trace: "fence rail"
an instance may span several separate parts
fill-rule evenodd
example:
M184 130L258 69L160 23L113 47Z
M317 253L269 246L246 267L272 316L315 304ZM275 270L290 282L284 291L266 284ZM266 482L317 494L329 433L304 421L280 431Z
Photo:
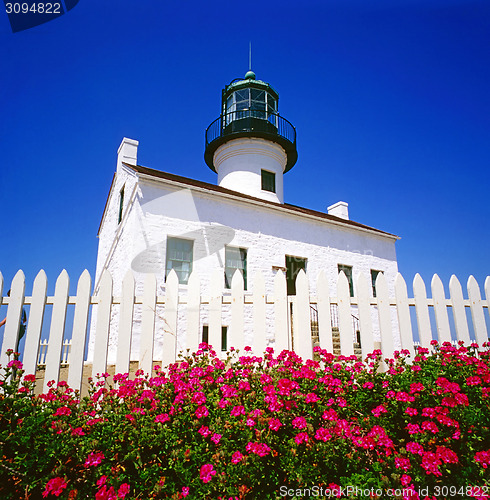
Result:
M173 270L169 275L162 295L157 295L156 276L146 274L142 295L135 296L135 279L130 271L124 278L119 296L114 296L112 278L107 270L102 274L97 295L91 295L92 282L87 270L79 278L76 296L69 296L69 277L65 270L58 277L53 296L47 296L47 278L43 270L36 276L31 296L25 296L25 276L20 270L12 281L10 297L2 296L3 278L0 272L0 305L8 304L0 361L5 366L7 349L16 349L23 306L29 306L25 346L22 359L26 373L35 373L40 364L45 366L44 391L49 380L59 381L61 365L68 365L68 384L75 389L81 388L90 308L96 306L97 314L93 333L95 337L91 376L107 371L107 358L112 309L116 306L118 310L115 372L122 373L129 371L135 305L139 305L141 312L141 331L139 335L139 368L149 373L155 360L164 367L176 360L178 345L196 351L201 338L201 311L204 306L207 312L209 343L216 347L221 343L223 312L227 307L231 318L228 331L228 346L243 349L245 340L244 331L247 327L253 330L252 347L255 354L260 355L267 347L267 325L272 324L274 336L273 344L277 353L292 346L302 358L313 358L313 343L330 352L334 352L334 336L343 356L354 355L355 342L359 343L363 357L374 350L376 339L386 357L391 357L395 349L406 349L414 356L414 341L429 349L432 339L442 342L461 341L468 345L473 339L481 345L488 340L487 324L490 301L490 276L485 280L483 300L477 281L471 276L467 283L468 298L464 299L462 286L454 275L449 282L450 297L446 298L442 282L436 274L431 281L431 298L427 298L426 285L418 274L413 281L414 297L409 299L405 279L399 273L391 287L394 292L391 297L385 274L379 273L376 283L376 299L372 295L372 286L367 277L361 273L356 282L357 297L350 297L349 284L343 272L339 274L335 295L331 295L326 275L322 271L316 280L316 295L310 294L308 276L301 270L296 279L296 296L287 297L286 277L281 271L275 275L272 294L267 295L264 276L258 272L251 281L253 293L245 292L242 275L237 271L232 280L231 291L223 292L223 271L217 270L212 274L208 296L202 296L199 276L193 272L184 293ZM164 327L162 359L156 360L154 355L156 315L157 306L163 306ZM52 305L48 341L41 342L46 305ZM68 305L75 307L71 332L64 331ZM245 305L251 305L251 317L244 314ZM185 321L181 323L180 314L185 304ZM467 316L467 310L471 311L471 321ZM416 319L412 322L411 308Z

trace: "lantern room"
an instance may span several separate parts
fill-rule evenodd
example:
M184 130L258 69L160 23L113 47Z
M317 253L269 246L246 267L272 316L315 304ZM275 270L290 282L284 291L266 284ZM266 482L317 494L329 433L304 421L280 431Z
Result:
M218 174L218 185L253 196L283 203L283 188L282 175L293 167L297 160L296 139L296 131L293 125L279 114L278 109L279 96L269 83L256 79L255 73L249 70L243 79L235 79L222 90L222 101L221 114L206 130L205 160L207 165Z

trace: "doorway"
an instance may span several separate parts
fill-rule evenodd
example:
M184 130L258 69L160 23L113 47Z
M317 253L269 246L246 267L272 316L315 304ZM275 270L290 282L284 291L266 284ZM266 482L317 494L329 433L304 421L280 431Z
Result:
M287 291L287 295L296 295L296 280L297 276L302 268L306 273L306 265L307 259L299 257L286 255L286 269Z

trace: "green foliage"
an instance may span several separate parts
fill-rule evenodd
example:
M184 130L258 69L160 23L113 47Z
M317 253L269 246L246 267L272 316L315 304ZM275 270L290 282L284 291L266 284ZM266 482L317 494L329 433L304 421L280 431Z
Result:
M93 499L208 498L281 499L287 489L300 498L302 488L322 488L325 497L333 496L333 490L349 486L372 491L396 488L403 492L391 498L418 498L421 487L433 492L445 485L463 488L466 496L478 497L476 488L490 484L490 373L488 345L483 348L434 344L432 352L421 348L414 360L409 361L406 353L395 353L395 359L385 361L389 369L380 372L380 352L375 352L363 362L318 350L319 361L303 361L292 352L284 351L275 357L271 348L261 357L229 353L227 360L220 360L210 346L201 345L199 351L151 377L138 371L134 378L117 374L109 386L107 373L91 384L90 394L82 399L62 381L40 397L33 394L34 375L24 375L19 362L14 359L6 366L0 388L0 497L4 499L34 498ZM352 492L343 497L359 497Z

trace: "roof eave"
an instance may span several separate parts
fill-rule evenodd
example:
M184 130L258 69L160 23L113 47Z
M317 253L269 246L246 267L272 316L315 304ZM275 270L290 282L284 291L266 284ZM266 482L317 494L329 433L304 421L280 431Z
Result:
M300 215L324 223L330 223L348 229L365 232L396 241L400 239L399 236L353 221L340 218L332 215L314 211L309 209L292 205L276 203L271 201L260 199L217 186L172 174L154 170L147 167L124 164L125 166L130 168L142 179L156 182L165 183L177 186L184 186L191 189L208 194L219 195L223 197L243 202L245 200L250 203L257 206L266 207L291 214ZM141 169L147 170L148 172L141 171Z

